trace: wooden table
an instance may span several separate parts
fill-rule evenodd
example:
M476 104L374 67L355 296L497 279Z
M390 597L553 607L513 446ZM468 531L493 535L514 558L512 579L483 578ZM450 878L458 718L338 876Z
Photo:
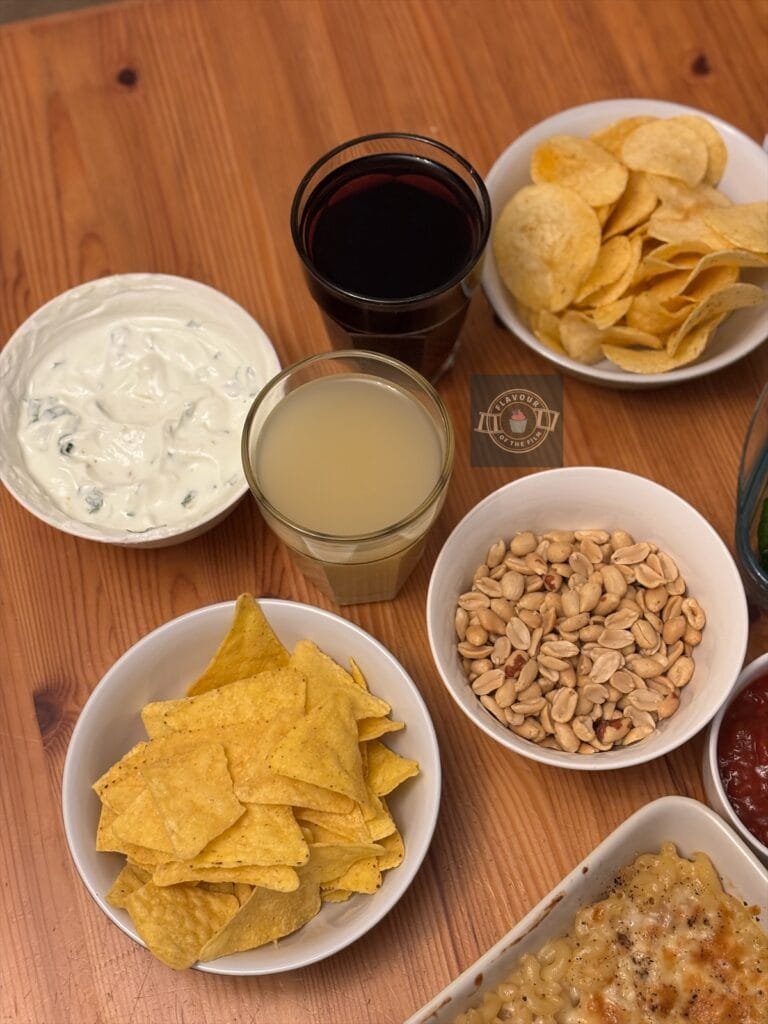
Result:
M674 100L709 110L761 141L766 128L766 6L744 0L457 2L259 2L255 0L139 0L0 28L0 336L4 339L41 303L78 282L116 272L149 270L198 278L232 295L263 323L284 364L329 344L305 288L287 228L295 183L312 160L338 141L373 130L401 128L443 138L485 172L501 150L527 127L565 107L602 98L635 95ZM0 1020L5 1024L148 1024L178 1022L384 1024L401 1021L483 952L628 814L658 795L678 793L702 799L698 739L661 761L618 773L564 773L509 754L470 726L444 692L428 653L423 615L430 566L454 522L484 494L522 473L514 468L469 468L469 374L551 373L553 369L497 325L482 294L473 303L459 361L439 387L458 428L456 471L445 509L423 561L398 601L342 611L397 651L429 704L443 752L444 799L432 850L404 899L371 933L332 959L298 972L254 980L171 973L109 923L91 900L69 860L60 817L61 772L72 726L94 685L119 655L149 630L184 612L249 590L333 607L298 574L248 500L218 529L190 544L142 553L77 540L38 523L0 489L0 807ZM768 373L768 346L716 376L669 390L619 393L564 379L565 464L603 464L652 476L690 500L731 542L738 457L750 410ZM750 654L768 649L766 618L754 621Z

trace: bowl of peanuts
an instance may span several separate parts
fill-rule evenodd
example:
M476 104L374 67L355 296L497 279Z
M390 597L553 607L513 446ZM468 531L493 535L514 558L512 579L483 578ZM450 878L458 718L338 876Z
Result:
M466 514L445 542L432 571L427 600L427 627L433 658L447 691L469 719L493 739L518 754L551 765L586 770L606 770L640 764L671 752L705 727L728 698L745 658L748 634L747 601L735 562L719 535L701 514L671 490L643 477L608 468L572 467L537 473L509 483L486 497Z

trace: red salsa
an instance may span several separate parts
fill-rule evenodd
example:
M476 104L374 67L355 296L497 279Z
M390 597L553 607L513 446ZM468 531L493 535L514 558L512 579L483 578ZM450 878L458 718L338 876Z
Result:
M726 711L720 729L718 744L718 757L719 771L728 798L740 820L761 843L768 845L768 674L755 679L737 695Z

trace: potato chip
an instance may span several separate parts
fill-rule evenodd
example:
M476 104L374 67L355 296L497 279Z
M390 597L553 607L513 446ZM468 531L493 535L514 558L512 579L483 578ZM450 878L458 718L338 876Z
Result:
M586 314L593 323L601 330L614 325L626 314L632 302L632 296L625 297L590 309Z
M675 355L670 355L668 351L643 351L610 345L603 346L605 356L622 368L630 372L648 374L668 372L694 361L703 352L709 338L719 323L719 319L715 318L694 329L684 338Z
M663 175L681 180L690 186L695 186L703 180L707 171L709 160L708 149L698 132L675 118L655 120L639 126L626 137L622 145L621 158L630 169Z
M403 783L406 779L416 776L420 770L417 761L402 757L378 741L374 740L366 744L368 762L366 774L366 781L370 789L378 796L385 796Z
M595 290L582 300L582 304L590 306L601 306L610 304L622 298L631 284L640 261L642 250L642 240L636 237L629 240L629 258L620 277L613 282Z
M690 213L683 217L670 216L663 208L659 208L651 217L648 222L648 232L650 236L660 241L685 245L690 245L698 242L707 245L711 251L728 248L730 244L726 238L711 228L706 221L704 212L698 213Z
M666 335L682 323L688 313L685 309L672 313L663 303L663 299L649 292L643 292L633 297L631 306L627 314L627 322L628 326L647 333L658 336Z
M560 340L560 333L559 318L547 310L527 310L528 321L536 337L544 344L563 355L565 351Z
M604 226L602 239L607 240L615 236L622 235L648 219L658 204L658 195L648 182L648 176L642 173L630 172L625 190Z
M694 328L715 318L721 319L723 315L737 309L760 304L768 299L767 293L755 285L737 282L709 295L695 307L670 338L667 347L670 356L674 357L684 338Z
M243 679L255 676L264 670L286 667L289 659L288 653L273 632L258 604L251 595L245 594L237 598L233 624L205 671L188 690L188 695L192 696Z
M126 907L140 936L155 956L173 969L183 969L191 966L199 957L201 949L239 912L239 904L234 896L210 892L193 885L177 885L161 889L150 882L126 896Z
M494 252L499 272L504 283L517 300L531 308L558 312L570 303L597 260L600 247L600 225L592 208L575 192L553 184L527 186L518 191L501 213L493 237Z
M578 194L592 207L599 207L614 203L624 193L628 176L627 168L601 146L587 139L570 135L554 135L539 144L532 155L530 173L535 184L551 183L571 189Z
M660 175L649 174L644 176L648 184L661 202L664 213L671 215L676 211L680 213L687 212L698 212L702 207L714 206L731 207L731 201L721 192L704 181L693 188L678 180Z
M601 246L596 263L582 285L576 297L576 302L579 303L594 292L619 280L626 270L632 258L632 247L628 239L622 236L618 236L607 241Z
M708 209L702 212L702 216L707 225L738 248L757 253L768 254L768 202L756 202L732 206L727 209Z
M245 812L245 807L236 799L224 749L220 743L208 743L181 752L174 756L152 762L145 766L143 774L177 857L185 861L193 858L215 837L234 823Z
M639 115L624 118L592 134L589 139L607 150L618 159L622 159L622 149L624 141L637 127L657 119L651 116Z
M670 119L674 122L683 124L692 129L702 140L707 148L708 156L707 169L704 176L704 181L710 185L715 185L720 181L726 166L728 156L726 147L719 133L707 119L697 115L689 115L685 114L676 116Z
M208 961L243 950L253 949L292 933L299 929L316 915L320 908L319 885L308 881L300 885L298 889L290 893L283 893L256 887L247 900L221 930L207 941L200 951L198 959Z

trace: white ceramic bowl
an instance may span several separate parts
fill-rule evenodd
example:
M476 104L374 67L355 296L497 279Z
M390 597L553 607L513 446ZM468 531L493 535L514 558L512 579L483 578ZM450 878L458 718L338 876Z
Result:
M702 762L702 777L708 804L727 821L752 848L764 864L768 865L768 847L757 839L741 821L728 798L723 785L718 766L718 744L721 724L733 699L744 689L758 677L768 673L768 653L765 653L746 666L739 676L728 699L711 723L707 735L707 741L704 747Z
M670 796L655 800L636 811L579 864L533 909L489 950L409 1019L405 1024L451 1024L457 1015L480 1003L482 994L497 987L523 954L536 954L546 942L562 935L568 931L578 910L605 897L618 871L641 854L658 852L662 843L672 841L680 856L690 857L701 850L710 857L725 890L748 904L760 907L762 927L768 920L768 874L734 833L706 806L688 798Z
M736 203L768 199L768 156L758 144L733 126L705 112L675 103L648 99L614 99L591 103L565 110L532 127L512 143L497 159L486 178L495 221L509 199L523 186L531 183L529 168L531 155L538 144L552 135L561 133L585 136L624 117L644 114L667 117L683 114L698 114L707 118L720 132L728 148L728 164L719 188ZM594 365L585 365L556 352L538 340L521 320L510 294L501 282L490 245L485 263L483 281L487 296L498 317L525 344L570 375L605 386L629 388L641 388L667 386L714 372L745 356L765 340L768 333L768 305L737 311L719 328L702 357L693 364L662 374L636 374L627 372L606 359ZM765 285L768 281L768 270L744 271L741 279Z
M696 510L673 492L643 477L608 468L574 467L532 474L499 488L470 510L448 537L434 565L427 597L427 625L432 654L445 687L466 716L493 739L517 754L551 765L585 771L615 769L643 763L673 751L707 725L728 697L744 659L748 635L748 616L744 590L734 561L718 534ZM637 540L652 540L675 559L692 595L699 600L708 618L702 642L695 650L695 677L681 692L680 708L647 738L635 744L588 756L551 750L521 738L502 726L481 704L466 681L457 651L454 618L457 596L471 588L472 575L492 542L500 537L508 542L516 532L530 529L539 534L551 529L586 529L590 528L625 529Z
M387 735L385 743L393 749L420 762L421 773L393 793L388 800L405 842L405 861L387 875L380 889L371 896L356 896L342 904L325 904L318 915L302 929L274 944L199 965L200 970L216 974L241 975L272 974L305 966L334 954L365 934L395 905L411 883L429 847L438 814L441 784L439 751L431 719L414 682L393 655L374 638L354 624L320 608L282 600L264 599L259 602L280 640L290 648L301 638L311 637L321 649L344 665L352 656L366 676L373 692L390 702L394 719L407 723L404 730ZM136 742L146 738L140 718L140 708L149 701L179 697L207 663L232 622L233 601L205 607L171 621L144 637L118 660L93 691L74 728L66 758L63 777L63 813L66 836L73 860L88 890L105 914L136 942L141 942L127 913L106 903L105 896L125 860L119 855L96 852L95 841L100 804L90 785Z
M164 274L126 274L103 278L80 285L52 299L29 317L16 331L0 353L0 478L13 496L25 509L49 525L80 538L126 546L147 548L165 546L192 539L210 529L227 516L248 490L239 457L242 421L230 433L236 468L234 482L223 488L220 500L174 525L157 527L138 532L91 525L73 518L57 504L29 472L17 434L20 407L32 371L51 348L72 337L82 322L103 326L105 333L118 324L128 324L133 328L157 330L159 322L179 332L190 325L224 337L249 369L248 388L254 394L281 369L273 346L262 328L242 307L221 292L199 282ZM248 409L243 405L242 420Z

